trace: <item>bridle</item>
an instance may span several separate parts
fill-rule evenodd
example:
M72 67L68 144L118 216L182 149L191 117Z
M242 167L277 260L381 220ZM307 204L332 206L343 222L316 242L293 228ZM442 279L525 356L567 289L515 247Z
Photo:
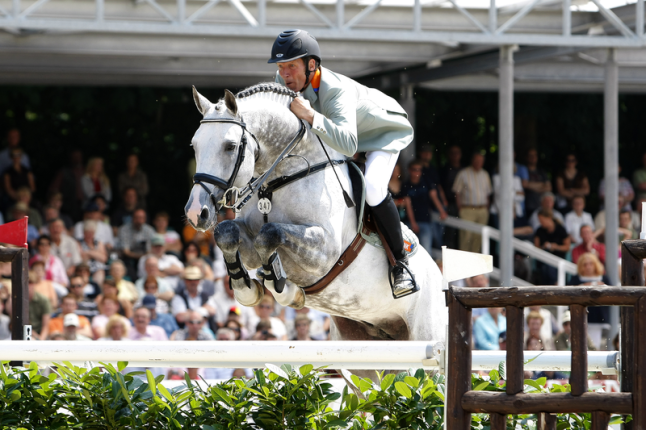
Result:
M196 173L193 177L193 183L199 185L207 192L215 207L218 212L221 207L230 208L238 212L246 205L253 195L264 183L274 170L277 165L286 158L289 154L302 139L306 130L303 122L299 120L299 130L296 135L279 156L268 170L257 178L252 178L248 184L243 188L238 188L233 185L236 180L241 166L245 158L246 147L248 143L246 135L248 133L259 147L257 138L247 128L246 124L241 117L240 121L233 119L226 118L218 119L204 119L199 122L204 123L231 123L240 126L242 130L239 147L233 172L227 181L215 176L205 173ZM213 193L204 183L207 183L219 188L225 190L221 200L217 201Z

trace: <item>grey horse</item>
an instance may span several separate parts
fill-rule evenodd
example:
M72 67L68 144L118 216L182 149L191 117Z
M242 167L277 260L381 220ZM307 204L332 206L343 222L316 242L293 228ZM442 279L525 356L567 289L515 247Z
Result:
M235 265L238 260L248 269L261 268L277 252L287 278L284 288L275 288L274 281L264 278L264 284L280 304L297 308L307 306L332 315L332 338L338 340L420 340L443 341L448 318L442 288L442 276L437 266L422 247L409 261L421 290L417 293L397 300L393 299L388 278L388 261L383 249L367 244L353 263L323 290L314 294L304 294L303 288L314 284L328 273L357 234L356 208L347 208L341 189L351 190L347 163L336 167L341 186L331 168L321 170L273 192L272 207L265 220L257 205L258 197L255 193L248 204L231 220L217 222L217 210L231 198L222 187L201 183L193 186L185 211L189 223L199 231L214 229L214 237L228 265ZM214 104L193 89L194 100L204 119L192 139L197 171L221 178L232 178L245 129L244 156L232 186L241 188L268 170L303 126L288 108L296 93L285 93L285 89L274 84L266 84L247 89L236 96L226 90L225 98ZM321 144L308 127L302 139L292 152L293 156L279 163L268 179L290 175L327 160ZM265 290L257 280L247 283L243 277L231 281L237 301L246 306L255 306L261 299ZM343 155L327 147L331 160L344 160ZM262 277L262 269L257 272Z

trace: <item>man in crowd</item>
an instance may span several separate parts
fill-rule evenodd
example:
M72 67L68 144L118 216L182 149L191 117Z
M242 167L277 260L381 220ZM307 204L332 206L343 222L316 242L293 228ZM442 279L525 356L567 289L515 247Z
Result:
M144 307L140 307L135 310L133 318L134 328L129 331L128 338L132 340L149 340L164 341L169 339L163 328L150 325L151 319L151 314L150 310Z
M577 245L581 243L580 229L582 225L587 225L591 226L594 232L594 222L590 213L584 212L585 204L585 196L575 196L572 200L572 211L566 214L565 219L565 226L566 230L571 237L574 244Z
M174 290L172 286L160 273L158 259L154 256L148 257L144 266L145 270L145 275L137 280L135 284L139 297L143 297L146 293L145 288L144 288L147 278L152 277L156 279L158 288L155 296L160 299L170 302L174 295Z
M117 182L119 193L123 196L127 189L134 189L137 196L137 204L139 207L146 208L146 198L149 192L148 181L146 173L139 168L139 157L135 154L129 154L126 160L126 171L119 174Z
M142 209L138 209L134 211L131 223L121 226L118 233L120 250L129 275L131 279L136 279L138 260L149 251L151 246L150 242L155 234L154 228L146 223L146 212Z
M77 300L76 296L72 294L69 294L62 298L61 305L61 313L57 316L50 319L49 326L49 333L63 332L65 317L70 314L76 314L77 310ZM87 337L92 337L92 331L90 323L87 317L82 315L78 317L78 326L77 333ZM73 277L72 282L78 281L79 280Z
M186 288L174 296L171 302L171 311L180 326L184 326L190 317L193 311L197 311L204 317L209 319L215 316L215 308L208 304L209 298L209 294L202 289L201 284L203 277L201 270L193 265L186 268L184 275L184 281Z
M527 158L528 180L523 184L525 193L525 214L531 214L539 209L542 195L547 192L551 192L552 188L549 178L543 170L538 168L538 154L537 150L532 148L527 153Z
M472 156L471 165L461 170L457 176L453 188L456 195L456 201L459 211L459 217L462 219L484 225L487 225L489 217L489 211L490 195L492 192L492 186L489 174L483 169L485 160L484 153L480 152L475 152ZM477 252L481 252L481 235L477 233L462 231L460 233L460 249L464 251Z
M75 273L70 280L70 287L69 285L70 295L76 299L76 304L77 308L75 314L84 316L90 321L95 316L99 314L98 308L96 302L88 298L85 293L85 288L88 284L84 280L83 276Z
M562 225L565 224L563 215L558 211L554 210L555 198L554 194L550 192L545 192L541 197L540 207L533 212L530 217L529 222L535 233L541 226L538 216L538 213L542 210L544 210L552 213L553 218L557 221Z
M170 314L159 313L156 311L157 301L156 297L151 294L146 294L143 298L141 306L148 309L151 315L150 325L163 328L167 335L170 337L172 333L180 329L174 317Z
M156 257L157 259L159 271L159 276L164 278L171 286L175 290L177 289L181 274L183 273L184 265L175 255L165 253L166 246L164 237L156 233L151 240L151 252L140 259L138 265L138 277L141 278L146 276L145 264L149 257Z
M567 351L571 350L570 338L571 334L571 315L570 311L566 311L563 315L562 324L563 330L556 335L553 340L554 346L557 351ZM589 351L593 351L597 350L588 334L587 339L587 348Z
M443 221L448 216L446 209L448 202L444 191L441 184L439 174L436 168L432 165L433 153L433 148L429 145L424 145L420 148L419 157L423 167L422 174L423 180L429 184L431 203L431 210L438 213ZM441 249L443 242L443 224L439 223L432 223L431 227L433 234L433 240L436 248Z
M462 151L458 145L451 145L448 151L448 162L440 171L440 184L445 193L445 197L447 202L447 214L455 217L459 215L457 206L456 195L453 189L454 182L459 172L462 168L461 163ZM445 228L445 241L447 246L451 248L457 248L458 244L457 239L457 229Z
M0 173L4 172L7 168L13 164L12 160L11 155L12 150L20 147L21 133L19 129L15 128L11 128L7 133L7 148L3 149L0 153ZM23 152L21 156L21 164L27 168L27 169L31 170L31 166L29 156Z
M29 274L28 290L29 304L29 323L32 327L32 337L38 340L46 340L49 333L49 323L52 310L50 302L46 297L35 291L34 275L31 271Z
M118 228L124 225L131 223L134 212L138 207L138 203L139 199L137 191L134 187L129 186L124 189L121 194L122 196L122 203L114 212L111 218L111 224L116 234L117 234Z
M111 228L103 222L103 214L98 206L95 202L91 201L85 205L83 212L83 220L75 224L74 229L74 236L78 241L82 241L84 237L84 221L89 220L97 221L97 228L95 232L95 239L100 242L101 242L109 249L114 248L114 236Z
M54 219L49 222L49 227L51 242L51 253L60 258L64 265L68 276L70 276L75 272L75 267L82 262L79 243L66 233L64 222L60 219Z
M595 237L591 226L587 225L583 225L580 229L581 244L572 249L572 262L576 264L581 255L588 252L592 253L598 257L601 263L605 265L605 253L606 255L605 245L597 241Z
M64 334L66 340L73 341L91 341L91 338L82 334L80 334L79 329L80 325L79 318L76 314L72 313L68 313L64 318L63 326L64 326L63 334Z

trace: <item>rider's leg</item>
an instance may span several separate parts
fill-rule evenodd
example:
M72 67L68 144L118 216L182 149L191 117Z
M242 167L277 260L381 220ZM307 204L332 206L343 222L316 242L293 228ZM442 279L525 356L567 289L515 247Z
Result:
M397 161L399 154L382 151L374 151L366 153L366 170L365 174L366 190L366 201L371 208L378 225L397 261L397 265L393 270L394 279L393 288L393 294L395 298L402 297L418 290L412 274L408 268L407 259L404 248L399 212L388 190L388 183Z

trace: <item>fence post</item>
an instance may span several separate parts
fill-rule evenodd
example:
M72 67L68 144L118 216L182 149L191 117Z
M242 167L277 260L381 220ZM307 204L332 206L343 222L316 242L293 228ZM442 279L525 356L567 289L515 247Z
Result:
M29 304L28 281L28 253L27 249L18 249L8 248L1 251L2 261L11 261L12 269L11 275L12 283L12 319L12 327L11 332L12 336L12 340L23 340L24 332L24 326L29 324ZM15 361L10 363L11 366L22 366L24 363Z
M571 336L571 373L570 378L571 390L572 396L579 396L588 391L588 382L587 377L588 373L587 356L587 310L585 306L579 305L571 305Z
M449 331L448 346L449 360L447 364L447 380L452 388L447 392L445 414L445 421L449 430L471 430L471 414L463 410L461 402L464 394L472 389L471 379L472 361L471 348L472 326L471 322L472 310L463 306L453 295L450 288L447 292L447 303L449 307Z

